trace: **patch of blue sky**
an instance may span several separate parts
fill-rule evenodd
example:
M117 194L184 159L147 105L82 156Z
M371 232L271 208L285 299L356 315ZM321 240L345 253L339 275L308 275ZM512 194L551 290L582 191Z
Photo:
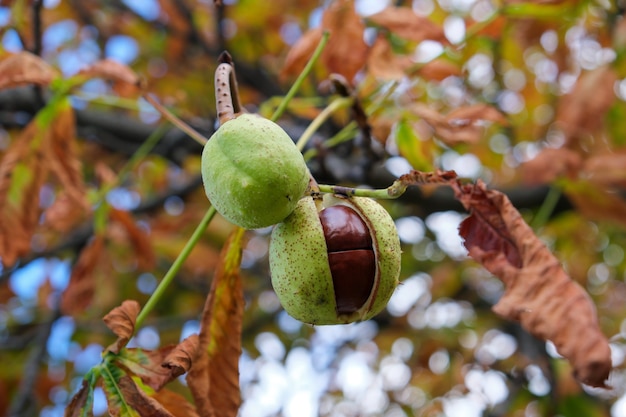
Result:
M72 20L63 20L48 26L43 35L42 42L44 51L51 51L59 48L66 43L76 38L78 27L77 23Z
M10 10L8 7L0 7L0 26L6 26L9 24L11 15Z
M160 6L158 1L152 0L144 0L140 1L132 0L122 0L124 4L134 11L136 13L146 20L150 21L154 20L158 18L160 13Z
M2 44L4 49L9 52L19 52L23 50L23 46L19 37L17 33L14 29L7 30L2 38Z
M138 44L134 38L124 35L113 35L107 42L105 46L105 54L107 58L111 58L124 64L130 64L137 58L139 50Z
M69 359L70 345L71 338L75 330L75 325L74 321L71 317L65 316L58 319L52 326L50 336L47 341L47 351L51 359L59 361L63 361Z
M68 262L57 259L47 259L41 258L33 261L12 273L10 279L10 285L14 293L19 297L23 299L34 299L37 295L40 287L48 277L54 289L61 290L65 288L69 280L70 270Z

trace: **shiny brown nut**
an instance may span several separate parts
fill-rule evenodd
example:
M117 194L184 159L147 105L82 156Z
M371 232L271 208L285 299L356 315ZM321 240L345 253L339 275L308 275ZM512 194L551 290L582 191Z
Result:
M337 324L369 319L380 312L386 305L397 284L400 270L400 245L394 222L384 208L369 198L347 198L325 195L323 201L316 201L309 197L301 199L292 214L274 228L270 245L270 266L273 286L281 303L287 312L296 319L313 324Z

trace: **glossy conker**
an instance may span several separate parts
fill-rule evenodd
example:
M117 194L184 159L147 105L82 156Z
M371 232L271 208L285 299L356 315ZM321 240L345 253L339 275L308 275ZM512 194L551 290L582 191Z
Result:
M206 194L212 204L221 215L234 224L249 229L261 228L275 224L286 218L293 210L307 188L309 181L308 170L302 155L286 132L278 124L254 114L241 114L222 124L205 145L202 155L201 171Z
M385 209L372 199L356 197L348 198L326 194L321 202L309 197L301 199L292 214L274 228L271 238L269 259L273 287L284 309L293 317L304 322L314 324L337 324L369 319L380 312L386 305L397 285L400 269L400 244L394 222Z

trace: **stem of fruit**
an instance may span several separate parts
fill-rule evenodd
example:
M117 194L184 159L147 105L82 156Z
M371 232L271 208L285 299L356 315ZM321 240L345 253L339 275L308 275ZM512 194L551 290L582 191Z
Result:
M271 117L270 120L276 122L286 109L290 101L295 95L308 75L311 71L315 63L324 49L328 41L330 35L330 31L324 31L321 39L311 57L302 71Z
M230 56L226 51L220 55L219 59L220 63L215 72L215 91L217 115L221 125L230 120L234 119L238 114L242 112L242 107L240 102L234 66Z
M313 135L326 120L337 110L351 106L353 101L352 97L341 97L333 101L310 123L302 134L297 143L298 150L302 151Z
M319 184L318 187L320 192L338 194L348 196L368 197L376 199L395 199L401 196L406 190L408 185L398 180L396 180L390 187L383 189L365 189Z
M146 303L138 315L135 324L135 329L140 328L148 314L150 313L164 295L167 288L177 274L195 246L208 225L216 213L215 208L211 206L197 226L192 235L186 243L184 247Z

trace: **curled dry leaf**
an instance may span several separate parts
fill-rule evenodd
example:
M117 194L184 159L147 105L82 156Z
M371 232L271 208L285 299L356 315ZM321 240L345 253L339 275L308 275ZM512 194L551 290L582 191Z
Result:
M569 278L557 260L533 232L505 195L497 191L488 190L481 181L474 185L461 185L457 182L452 182L456 197L472 214L460 224L460 233L471 256L505 283L505 292L500 300L493 308L496 313L508 319L519 321L523 328L540 339L553 341L559 353L572 363L575 377L580 381L591 386L604 387L611 368L611 354L608 342L599 327L593 302L583 288Z
M536 157L531 160L524 163L521 168L525 184L532 185L536 185L549 183L562 176L570 178L574 178L578 175L582 162L580 154L570 149L564 148L552 149L554 148L545 148Z
M49 84L55 78L60 74L56 70L39 57L29 52L21 52L14 55L10 55L0 62L0 89L12 88L27 84L32 84L44 86Z
M425 40L432 40L444 43L448 43L442 28L425 17L417 15L411 7L388 7L380 12L368 17L368 21L385 28L397 36L410 40L418 42Z
M78 73L78 76L89 79L94 78L102 78L112 82L113 90L122 97L135 97L141 93L144 87L141 79L130 67L111 59L103 59L85 68Z
M83 312L92 303L96 285L94 273L104 252L105 240L103 235L98 234L92 238L90 242L82 249L78 258L72 270L68 286L63 293L61 299L61 311L65 314L75 316Z
M197 354L199 343L199 336L195 334L188 337L182 341L170 352L162 363L162 367L169 369L174 377L181 375L189 371L193 363L193 359Z
M107 326L118 338L114 343L107 347L106 351L116 354L125 346L132 336L134 332L135 321L140 310L140 306L138 302L133 300L124 300L120 306L116 307L103 318L103 320Z

